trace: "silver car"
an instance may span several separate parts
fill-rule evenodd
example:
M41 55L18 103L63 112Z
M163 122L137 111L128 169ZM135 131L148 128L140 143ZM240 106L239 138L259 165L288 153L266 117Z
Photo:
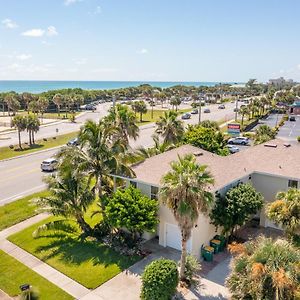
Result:
M51 158L44 160L41 164L41 170L44 171L52 172L56 170L58 161L57 160L53 158Z
M234 137L236 138L231 138L228 140L228 144L234 145L232 144L241 145L248 145L249 143L249 139L246 137Z
M236 153L240 151L239 147L238 147L234 145L228 145L226 146L231 154Z

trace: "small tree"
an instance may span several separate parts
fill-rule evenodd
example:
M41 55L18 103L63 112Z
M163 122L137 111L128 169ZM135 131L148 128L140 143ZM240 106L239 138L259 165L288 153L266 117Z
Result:
M138 101L136 104L135 108L136 112L140 113L140 122L144 121L142 119L143 114L147 113L147 107L145 102L143 101Z
M21 132L25 130L26 128L26 121L25 117L21 116L22 115L17 115L12 119L11 126L16 128L18 132L19 148L22 149L21 136Z
M273 202L267 205L266 212L268 217L276 223L282 225L288 235L300 235L300 190L295 188L291 188L286 192L279 192L276 197L276 201Z
M177 285L179 280L177 267L175 261L164 259L160 259L150 263L145 269L142 275L142 281L141 300L152 300L156 299L163 300L170 300L175 293Z
M276 134L276 133L272 128L267 125L263 124L265 125L261 125L257 130L256 128L255 134L255 138L254 140L255 144L260 144L268 141L275 138Z
M232 188L226 193L225 197L220 196L222 195L217 195L214 207L210 213L211 223L217 227L223 227L223 232L228 238L228 234L232 235L236 227L244 225L247 220L260 209L262 208L263 204L263 196L255 190L253 186L247 183L248 184L240 184L237 186Z
M108 202L106 208L106 215L112 226L116 228L120 229L125 227L132 235L134 241L136 241L144 231L150 232L154 232L158 223L157 215L158 207L158 201L154 199L151 199L141 193L141 191L131 186L123 190L117 190L113 196Z

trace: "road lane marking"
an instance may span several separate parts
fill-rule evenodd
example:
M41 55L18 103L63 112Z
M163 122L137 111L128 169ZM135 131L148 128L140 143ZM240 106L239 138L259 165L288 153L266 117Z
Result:
M0 183L2 183L8 180L14 179L20 177L24 177L22 176L27 175L35 172L41 169L37 168L35 169L31 169L30 171L26 172L19 173L12 176L7 177L0 179Z

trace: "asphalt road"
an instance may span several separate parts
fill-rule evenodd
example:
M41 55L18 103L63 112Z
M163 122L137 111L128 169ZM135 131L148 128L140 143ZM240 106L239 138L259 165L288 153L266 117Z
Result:
M54 155L57 150L52 149L41 152L37 152L30 155L5 161L0 161L0 205L13 201L23 196L25 196L44 189L45 185L41 179L46 175L40 169L40 163L45 159ZM211 113L206 114L202 114L202 120L208 119L217 121L221 119L224 120L229 120L235 117L233 110L236 104L228 103L225 110L219 110L216 105L210 105ZM141 127L140 130L140 137L135 141L130 141L131 147L135 148L141 146L148 147L153 145L152 138L155 128L154 124L149 124ZM80 118L73 129L72 130L63 123L59 124L62 131L60 133L70 132L78 129L86 119L91 118L96 119L106 114L107 108L101 107L97 113L88 113ZM53 130L57 125L55 126L45 127L45 129L42 133L42 137L46 137L48 134L53 135ZM198 122L198 115L193 115L191 119L185 123L194 124Z
M300 116L296 116L296 121L286 121L285 123L280 129L277 135L277 137L288 142L293 142L297 143L297 137L300 136Z

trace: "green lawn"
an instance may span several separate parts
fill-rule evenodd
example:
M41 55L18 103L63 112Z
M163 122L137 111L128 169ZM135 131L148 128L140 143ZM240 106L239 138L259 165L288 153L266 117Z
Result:
M43 118L46 119L67 119L71 117L73 115L70 113L67 114L67 118L64 111L62 111L59 116L57 112L48 112L43 114ZM29 114L25 111L20 111L16 114L21 115L26 115ZM75 116L79 115L82 112L75 112ZM41 117L40 113L39 116L40 117Z
M102 284L133 264L140 259L138 256L129 257L118 253L112 249L102 244L91 239L81 240L77 232L73 234L55 231L45 231L36 238L32 238L33 231L43 224L55 219L54 216L50 218L25 229L22 231L9 237L10 241L39 258L56 269L70 277L88 288L93 289Z
M36 193L25 197L13 202L7 204L3 206L0 206L0 231L11 226L29 218L37 214L35 205L31 203L31 200L36 198L45 196L49 194L48 190L42 192Z
M0 268L1 272L0 279L0 289L6 292L9 296L15 297L20 294L19 286L23 284L27 283L31 285L39 292L40 300L65 300L74 299L74 298L50 282L18 261L1 250L0 251Z
M39 151L42 150L47 149L66 144L69 140L77 136L78 132L74 132L62 135L58 135L54 140L53 136L52 138L47 138L47 141L41 140L36 141L36 144L30 147L27 145L23 145L23 150L20 150L16 144L15 149L11 149L8 147L1 147L0 150L0 160L1 160L14 157L21 155Z

